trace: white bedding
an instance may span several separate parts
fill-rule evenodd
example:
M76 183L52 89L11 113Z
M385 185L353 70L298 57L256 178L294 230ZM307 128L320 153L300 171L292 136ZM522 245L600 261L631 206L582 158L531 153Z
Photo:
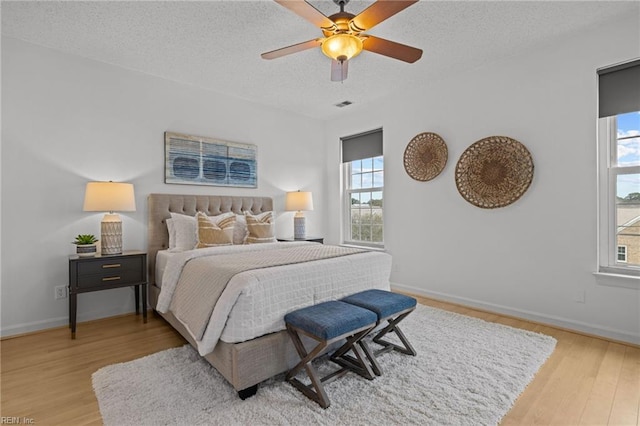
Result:
M164 274L164 271L169 260L171 256L177 254L171 252L167 250L159 250L156 255L155 274L155 280L156 286L160 288L162 285L162 278Z
M199 353L204 356L212 351L219 339L233 344L285 329L283 317L288 312L327 300L334 300L365 289L374 288L388 290L392 256L386 253L372 251L363 253L328 259L247 271L235 275L229 282L215 306L211 319L201 340L196 340ZM288 248L293 244L315 244L303 242L289 242L217 247L177 253L163 254L158 257L166 257L160 295L156 309L161 312L167 312L182 269L189 260L197 257L236 252L246 252L275 249L286 243Z

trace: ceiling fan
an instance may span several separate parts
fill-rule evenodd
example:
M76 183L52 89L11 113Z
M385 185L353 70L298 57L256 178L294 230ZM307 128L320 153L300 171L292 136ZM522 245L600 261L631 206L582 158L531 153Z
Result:
M305 0L273 0L277 3L317 26L322 30L324 37L318 38L261 54L262 59L273 59L320 46L323 53L332 59L331 70L331 81L344 81L347 77L348 61L365 50L410 63L417 61L422 55L423 50L363 33L376 25L417 2L419 0L378 0L359 14L355 15L343 10L349 0L332 0L340 7L340 11L328 17L326 16Z

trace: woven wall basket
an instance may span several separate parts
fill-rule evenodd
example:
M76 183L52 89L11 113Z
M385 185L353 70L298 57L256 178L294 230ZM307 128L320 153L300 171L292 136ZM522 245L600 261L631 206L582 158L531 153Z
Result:
M502 136L491 136L478 141L467 148L461 156L456 166L455 177L458 191L467 201L476 206L487 209L507 206L520 198L528 189L533 178L534 167L532 158L525 146L516 140Z
M448 150L445 142L438 134L425 132L417 135L410 141L405 150L404 155L404 166L408 175L414 179L420 181L428 181L439 175L445 167L448 157Z

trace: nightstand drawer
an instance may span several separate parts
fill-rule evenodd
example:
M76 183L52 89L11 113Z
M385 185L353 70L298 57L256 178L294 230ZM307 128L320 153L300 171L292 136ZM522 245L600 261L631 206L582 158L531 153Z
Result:
M130 271L135 271L139 277L139 281L142 281L142 274L143 266L142 264L143 258L139 256L135 257L122 257L110 259L103 258L98 260L78 263L77 268L78 275L81 280L84 280L86 275L92 275L99 274L103 276L109 276L120 275Z
M105 273L89 275L84 275L78 279L77 286L79 288L89 288L93 287L126 284L131 284L140 283L144 281L141 270L133 270L129 269L118 272Z

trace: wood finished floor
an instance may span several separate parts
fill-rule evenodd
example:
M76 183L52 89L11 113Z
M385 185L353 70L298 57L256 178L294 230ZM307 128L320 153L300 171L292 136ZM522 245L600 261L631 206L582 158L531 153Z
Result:
M91 373L104 366L131 360L185 343L184 339L161 319L149 314L148 324L143 324L140 316L128 315L78 324L77 340L71 340L68 328L60 328L0 341L0 404L0 415L31 419L38 425L102 425L98 406L91 386ZM558 340L557 348L500 424L508 425L640 425L640 348L586 336L533 323L419 297L420 303L506 325L551 335Z

